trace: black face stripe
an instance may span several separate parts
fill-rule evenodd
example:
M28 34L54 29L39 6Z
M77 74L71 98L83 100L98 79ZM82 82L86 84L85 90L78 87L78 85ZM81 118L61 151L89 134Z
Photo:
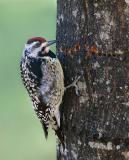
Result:
M41 53L44 51L40 51L38 54L39 57L47 57L56 58L56 54L54 53L50 50L48 53L43 53L45 54ZM44 49L45 49L45 48L44 47Z
M29 53L30 52L26 49L24 52L24 53L26 57Z
M39 42L37 42L34 47L36 48L40 47L41 43Z

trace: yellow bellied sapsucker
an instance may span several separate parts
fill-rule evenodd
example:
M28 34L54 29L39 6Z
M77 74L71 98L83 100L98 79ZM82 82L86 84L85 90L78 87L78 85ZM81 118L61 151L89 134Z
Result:
M38 117L39 118L44 130L45 135L46 139L48 135L48 129L49 125L51 125L62 144L63 144L63 135L61 131L60 124L60 113L59 108L62 101L62 99L64 92L64 77L62 68L60 63L57 57L53 52L49 50L49 46L55 43L56 42L55 40L51 41L46 41L44 38L40 37L36 37L29 39L25 45L25 46L21 60L20 68L21 70L21 76L24 84L32 100L34 109Z

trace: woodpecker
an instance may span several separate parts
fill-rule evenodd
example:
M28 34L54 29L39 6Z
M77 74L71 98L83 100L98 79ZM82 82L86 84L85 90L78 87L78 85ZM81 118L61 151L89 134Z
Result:
M59 108L62 101L62 98L64 94L64 76L62 68L60 63L55 53L52 52L49 47L53 44L56 43L56 40L48 41L47 42L45 38L39 37L36 37L29 39L25 45L22 56L20 65L21 75L22 80L24 85L27 90L30 97L32 101L34 110L35 110L36 114L40 121L44 130L45 137L47 138L48 136L48 129L50 125L55 132L55 133L58 137L61 143L64 145L64 140L60 125L60 113Z

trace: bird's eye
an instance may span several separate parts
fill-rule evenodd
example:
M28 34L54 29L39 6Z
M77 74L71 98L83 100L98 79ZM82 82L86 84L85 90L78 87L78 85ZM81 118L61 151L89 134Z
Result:
M41 51L43 52L45 49L45 47L43 47Z
M40 47L40 43L38 41L35 45L35 49L36 48Z
M39 53L38 51L38 56L41 57L43 57L43 55L41 51Z

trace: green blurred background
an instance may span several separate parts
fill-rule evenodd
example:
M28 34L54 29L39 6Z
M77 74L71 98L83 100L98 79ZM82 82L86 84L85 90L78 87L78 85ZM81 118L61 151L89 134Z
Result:
M54 133L50 131L49 137L47 141L45 140L43 131L41 126L34 112L28 95L22 84L20 77L20 73L19 68L20 59L24 45L27 39L34 36L43 36L49 39L55 39L56 25L56 0L0 0L0 160L56 160L56 145Z

